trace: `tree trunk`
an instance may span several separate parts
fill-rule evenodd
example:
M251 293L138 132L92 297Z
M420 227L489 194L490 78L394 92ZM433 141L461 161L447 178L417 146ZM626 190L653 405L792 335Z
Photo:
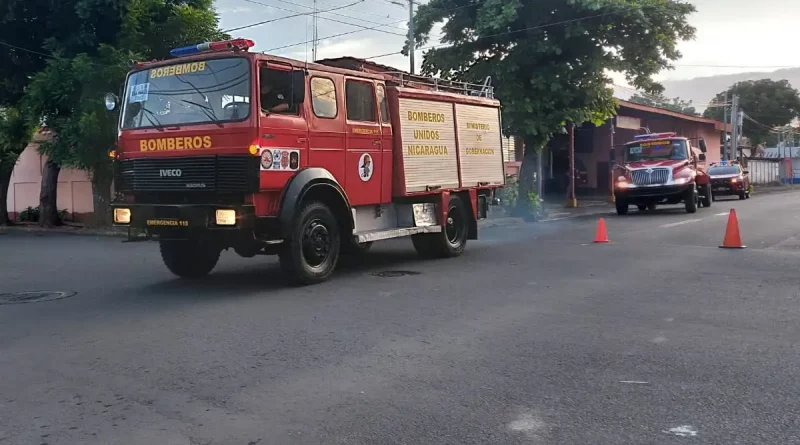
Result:
M60 171L60 165L47 160L43 171L40 198L40 204L39 225L43 227L51 227L61 225L62 222L59 217L57 206L57 192L58 178Z
M0 226L5 225L10 225L12 222L9 217L8 212L8 207L7 207L10 183L11 176L13 172L13 164L10 164L10 166L0 165Z
M109 209L111 198L111 188L113 177L106 167L101 167L94 170L92 173L93 207L94 211L93 225L96 227L105 227L111 225L111 214Z

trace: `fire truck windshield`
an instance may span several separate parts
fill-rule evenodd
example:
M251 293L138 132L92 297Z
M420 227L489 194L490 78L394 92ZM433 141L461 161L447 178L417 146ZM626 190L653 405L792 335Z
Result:
M683 160L688 159L687 144L685 140L644 140L644 141L633 143L626 146L625 151L625 156L626 162L637 162L651 160Z
M129 129L197 124L213 122L220 125L224 122L243 120L249 117L251 91L250 78L250 66L247 59L239 57L226 58L179 63L147 69L133 73L129 76L125 94L121 125L123 129Z

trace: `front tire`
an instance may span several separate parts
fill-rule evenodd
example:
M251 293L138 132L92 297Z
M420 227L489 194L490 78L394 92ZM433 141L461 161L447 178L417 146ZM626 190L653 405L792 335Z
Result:
M741 200L745 200L746 198L746 192L742 192L740 193L739 194L739 199Z
M692 214L697 212L698 206L698 195L695 187L693 187L687 192L687 196L685 198L685 208L686 212Z
M316 284L325 281L331 276L337 265L341 248L339 226L333 213L324 203L313 201L304 206L296 216L290 238L286 239L279 255L280 265L292 283L300 285Z
M166 240L159 242L160 251L163 262L172 273L181 278L194 279L206 276L215 268L220 256L221 250L212 246L205 242L190 240Z
M707 184L703 186L704 192L703 191L704 196L702 199L702 203L703 207L708 208L710 208L712 203L712 196L711 185Z
M469 227L468 213L462 199L456 196L450 198L445 224L441 233L435 233L412 235L412 242L419 256L426 259L441 258L450 258L460 256L464 251L466 247Z
M615 203L616 207L616 211L618 215L623 216L621 215L625 215L628 213L629 207L628 202L624 200L617 199Z

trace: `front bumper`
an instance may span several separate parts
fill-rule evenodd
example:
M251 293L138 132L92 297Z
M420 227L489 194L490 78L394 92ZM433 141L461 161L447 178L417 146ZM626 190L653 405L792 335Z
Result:
M744 184L743 182L740 182L733 184L729 182L725 183L716 183L712 182L712 193L715 195L737 195L745 191Z
M687 184L675 185L639 186L622 189L618 188L615 192L615 196L625 199L650 198L674 198L679 197L685 194L695 186L692 182Z
M147 230L149 234L162 235L174 235L181 237L204 232L228 232L251 231L255 228L255 208L251 205L224 205L202 204L178 205L148 204L135 204L120 203L112 205L112 214L116 208L130 209L130 224L113 224L117 227L128 227L136 229ZM216 225L216 210L234 210L236 214L235 225Z

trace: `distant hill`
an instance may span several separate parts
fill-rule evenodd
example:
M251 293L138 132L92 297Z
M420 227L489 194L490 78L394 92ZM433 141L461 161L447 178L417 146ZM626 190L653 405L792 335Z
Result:
M672 98L678 97L684 100L689 100L698 105L697 108L700 113L705 109L704 105L710 102L716 94L723 91L737 82L743 81L764 79L779 80L787 79L795 89L800 89L800 68L790 68L769 72L757 72L694 78L695 79L662 82L665 88L664 96Z

